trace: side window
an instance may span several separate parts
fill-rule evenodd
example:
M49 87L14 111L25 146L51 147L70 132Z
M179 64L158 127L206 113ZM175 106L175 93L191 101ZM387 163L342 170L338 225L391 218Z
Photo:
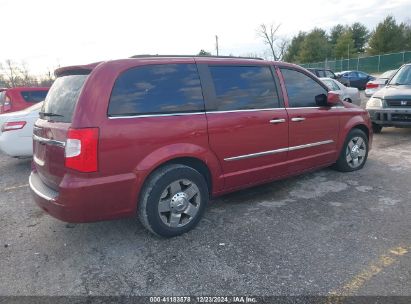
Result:
M339 86L332 80L324 80L323 82L325 83L330 90L340 90Z
M325 70L325 75L327 76L324 76L330 78L335 79L336 77L334 73L328 70Z
M352 72L348 73L349 78L350 77L357 78L358 76L359 75L355 72Z
M26 102L31 102L36 103L45 100L48 91L22 91L21 94L23 98Z
M265 66L209 66L211 75L214 85L216 96L216 110L221 111L252 109L276 108L280 106L279 98L274 79L269 67Z
M324 71L323 70L319 70L318 73L318 77L326 77L326 75Z
M282 68L281 71L283 75L288 96L289 104L290 107L317 107L316 100L315 101L316 96L323 94L327 94L327 90L312 78L296 70Z
M360 79L361 78L367 78L367 75L361 72L357 72L357 73Z
M121 74L116 81L112 93L109 104L108 115L113 116L119 116L153 114L186 113L204 111L204 104L200 81L196 65L194 64L163 64L161 65L150 65L133 68Z

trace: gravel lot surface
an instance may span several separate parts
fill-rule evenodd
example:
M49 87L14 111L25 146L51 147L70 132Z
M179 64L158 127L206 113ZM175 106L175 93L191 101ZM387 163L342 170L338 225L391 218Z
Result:
M339 294L362 295L411 295L411 129L386 128L381 135L375 135L373 149L363 170L353 173L341 173L328 169L223 196L211 202L204 218L196 229L189 233L173 239L163 239L152 236L134 219L86 224L66 224L47 215L34 204L27 184L31 160L19 160L0 155L0 295L262 295L318 295Z

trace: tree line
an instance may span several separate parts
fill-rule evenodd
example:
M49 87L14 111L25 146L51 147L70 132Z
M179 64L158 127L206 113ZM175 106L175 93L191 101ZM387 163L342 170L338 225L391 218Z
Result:
M30 87L46 87L51 86L55 78L53 71L46 71L43 75L39 76L32 74L26 62L22 62L18 63L9 59L8 59L3 62L0 62L0 88L7 88L27 86Z
M398 23L393 16L388 16L378 24L371 32L364 24L357 22L350 24L338 24L332 27L328 32L321 28L317 27L308 32L301 31L291 39L278 34L282 24L261 24L257 29L257 34L267 46L266 52L262 53L251 52L244 54L244 56L253 57L260 57L270 60L276 60L298 63L320 62L329 59L353 58L367 56L411 50L411 21ZM212 53L202 50L197 54L206 56Z
M334 59L359 57L411 50L411 23L402 22L398 23L393 16L387 16L383 21L379 22L373 30L369 31L365 25L359 22L348 25L338 24L331 28L328 33L323 29L319 28L315 28L309 32L300 32L291 39L282 59L283 61L299 63L318 62L328 59Z

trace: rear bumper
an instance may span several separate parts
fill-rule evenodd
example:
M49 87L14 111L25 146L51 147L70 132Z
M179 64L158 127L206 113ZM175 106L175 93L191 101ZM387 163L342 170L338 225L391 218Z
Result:
M411 109L397 108L387 108L383 109L369 109L368 111L370 115L372 122L379 125L384 126L396 126L400 127L402 126L407 127L411 127Z
M133 179L124 178L120 179L110 179L105 183L100 179L76 179L69 176L64 178L59 187L59 191L50 188L42 181L38 173L33 171L29 178L29 183L34 200L39 207L52 216L64 222L77 223L91 222L115 219L133 216L135 214L137 203L137 188L135 174Z

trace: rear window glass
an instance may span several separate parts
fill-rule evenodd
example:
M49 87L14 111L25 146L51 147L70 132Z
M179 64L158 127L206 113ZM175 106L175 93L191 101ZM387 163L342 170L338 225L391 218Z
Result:
M261 66L209 66L214 85L217 101L216 110L221 111L252 109L276 108L280 105L275 83L273 76L269 67Z
M164 64L162 65L148 65L130 69L120 75L116 81L111 95L108 113L109 116L124 116L177 113L186 113L204 111L204 104L201 86L196 64Z
M48 91L22 91L21 94L23 98L26 102L31 102L36 103L45 100Z
M42 108L41 112L47 113L50 115L40 114L40 116L44 119L62 122L71 122L72 117L74 109L82 87L88 75L69 75L57 78L54 82L48 93Z

